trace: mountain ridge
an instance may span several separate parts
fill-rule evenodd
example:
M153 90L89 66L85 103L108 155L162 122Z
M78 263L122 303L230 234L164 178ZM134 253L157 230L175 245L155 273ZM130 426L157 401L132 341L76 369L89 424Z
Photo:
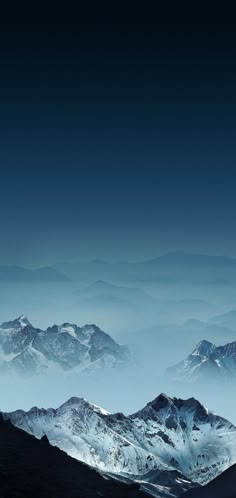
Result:
M54 325L44 330L34 327L24 314L16 319L8 322L4 322L0 327L0 372L3 374L14 374L26 376L45 373L49 371L65 371L77 368L79 373L86 373L86 369L89 371L93 365L97 368L110 365L114 367L124 366L130 357L129 350L127 347L119 344L110 336L94 324L78 327L76 324L64 323L60 325Z
M119 412L112 414L82 398L73 397L55 409L40 409L35 407L27 412L20 410L9 413L4 413L4 417L11 420L13 424L33 434L40 439L45 434L52 445L56 445L65 451L71 456L101 470L121 475L133 475L140 476L157 469L161 471L169 470L178 471L188 479L203 484L208 482L225 469L236 462L236 427L225 419L214 414L205 408L199 401L194 398L183 400L179 398L171 398L165 394L161 394L137 412L127 416Z
M202 340L190 354L183 360L176 365L168 368L167 371L168 376L174 380L186 382L197 382L205 379L213 381L226 380L231 380L235 379L236 373L236 341L231 342L221 346L216 346L212 343L206 340Z

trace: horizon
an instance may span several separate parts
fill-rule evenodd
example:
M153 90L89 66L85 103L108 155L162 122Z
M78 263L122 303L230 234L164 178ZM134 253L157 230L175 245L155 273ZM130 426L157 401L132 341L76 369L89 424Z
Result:
M88 259L78 259L69 260L71 259L63 260L52 260L45 263L38 264L36 267L36 263L30 263L29 265L17 263L1 263L0 267L6 266L7 267L21 267L34 270L34 269L47 268L54 267L59 264L70 264L74 265L79 264L98 263L114 265L112 264L135 264L149 262L154 261L166 256L182 255L191 256L204 256L204 257L234 260L236 261L236 257L231 254L223 253L209 253L200 252L188 251L184 249L178 249L174 250L167 250L166 252L162 252L157 255L156 253L147 258L141 259L110 259L92 257Z

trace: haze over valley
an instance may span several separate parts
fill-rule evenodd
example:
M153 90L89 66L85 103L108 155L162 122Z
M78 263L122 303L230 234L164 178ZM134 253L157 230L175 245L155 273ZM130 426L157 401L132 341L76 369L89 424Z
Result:
M137 410L140 405L155 397L157 392L165 392L171 396L186 398L194 396L211 409L235 423L234 397L230 395L234 388L234 351L232 355L231 367L224 363L225 376L217 358L211 366L212 374L205 378L200 369L195 370L192 381L187 369L185 379L179 375L169 374L174 365L180 364L203 340L218 347L236 340L236 312L234 308L236 293L236 259L199 255L179 251L167 254L153 260L136 263L109 263L98 261L74 264L57 264L44 269L30 270L30 280L27 270L6 267L0 271L1 298L0 303L1 318L0 337L1 356L0 361L2 387L8 382L8 388L2 396L1 405L3 410L30 409L32 405L47 406L57 406L67 398L77 395L85 398L112 411L121 410L127 413ZM223 405L217 391L221 385L228 394ZM109 346L94 342L96 335L107 338ZM204 348L203 357L197 356L206 368ZM93 338L92 349L87 340L90 333ZM23 397L25 382L28 388ZM46 374L47 386L43 387Z

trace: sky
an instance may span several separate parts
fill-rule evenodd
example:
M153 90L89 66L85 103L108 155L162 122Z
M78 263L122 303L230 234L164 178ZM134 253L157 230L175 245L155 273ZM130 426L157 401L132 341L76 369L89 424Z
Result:
M235 60L236 48L235 9L212 9L148 6L129 8L112 6L108 7L39 9L20 8L2 9L0 23L0 264L44 265L63 260L73 261L94 258L113 260L136 260L154 257L167 251L178 250L236 256L235 216L236 212L235 183L236 179L235 160L236 71Z

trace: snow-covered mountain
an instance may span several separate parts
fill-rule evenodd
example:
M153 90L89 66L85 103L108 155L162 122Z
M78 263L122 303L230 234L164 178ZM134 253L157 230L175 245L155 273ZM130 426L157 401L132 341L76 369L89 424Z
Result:
M39 441L25 432L16 428L10 422L4 421L0 415L0 439L1 443L0 462L0 498L97 498L101 497L106 498L145 498L146 495L139 489L139 485L130 481L126 483L112 476L105 476L90 467L71 458L56 447L51 446L46 437Z
M138 412L130 416L119 413L111 414L81 398L72 398L57 409L40 409L35 407L27 412L20 410L3 415L15 425L34 435L39 438L46 434L51 444L59 447L71 456L92 466L97 467L103 471L124 475L141 479L146 474L157 470L164 471L178 471L189 480L201 483L206 483L222 472L236 461L236 428L228 421L210 412L192 397L186 401L161 394L155 399Z
M236 375L236 341L227 344L223 346L216 346L212 343L203 339L196 347L193 352L182 361L173 367L167 368L168 375L175 380L187 382L199 381L204 379L216 381L227 379L227 380L234 379Z
M95 325L87 325L80 327L74 324L66 323L59 325L54 325L45 331L35 328L28 320L24 314L14 321L4 322L0 327L0 373L25 375L40 374L48 371L77 369L79 373L85 373L94 369L102 368L106 366L113 367L117 367L126 363L129 357L129 352L127 347L118 344L107 334L100 329Z

